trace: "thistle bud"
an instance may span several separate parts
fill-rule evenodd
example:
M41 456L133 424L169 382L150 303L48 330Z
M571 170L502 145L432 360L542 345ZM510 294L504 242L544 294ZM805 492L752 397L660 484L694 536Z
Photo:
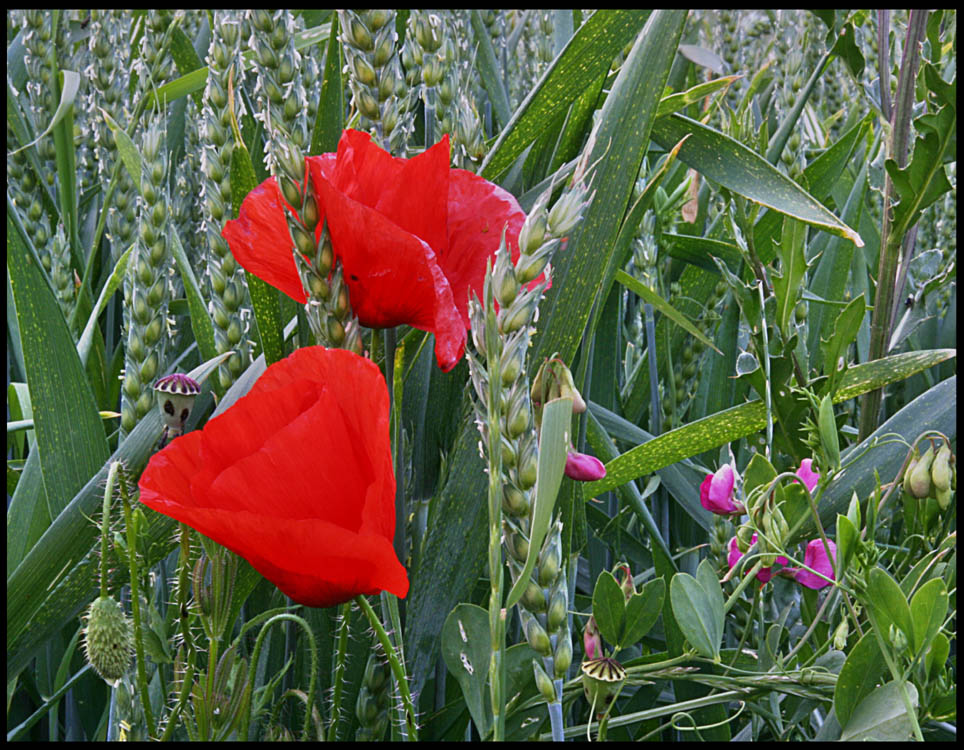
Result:
M101 596L94 600L88 611L85 632L85 648L87 660L102 679L112 686L116 686L130 664L133 640L130 622L117 601L111 598Z
M532 662L535 681L540 693L547 703L552 703L556 701L556 693L551 679L535 658Z
M918 499L924 499L930 495L931 485L930 469L934 459L933 445L929 445L925 452L918 461L910 475L909 484L911 494Z

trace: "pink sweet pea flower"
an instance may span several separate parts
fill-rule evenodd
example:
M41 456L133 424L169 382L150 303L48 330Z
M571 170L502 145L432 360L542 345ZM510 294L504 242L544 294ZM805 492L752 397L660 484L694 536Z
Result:
M729 568L734 568L743 555L738 546L737 538L733 537L728 544L729 550L727 559ZM756 574L756 578L763 583L769 582L773 575L772 567L764 567ZM780 556L776 558L776 562L785 566L788 562L787 558ZM757 539L757 534L753 534L751 544L755 543Z
M704 508L714 513L722 515L730 515L744 512L744 507L734 499L734 490L736 475L731 464L724 464L713 474L708 474L702 483L700 489L700 501Z
M835 578L833 568L833 564L828 556L822 539L815 539L808 543L805 552L804 565L827 578L822 577L804 568L796 569L793 573L794 580L810 589L820 589L830 585ZM829 548L834 561L836 557L836 546L832 540L828 540Z
M579 481L593 481L601 479L606 476L606 470L602 462L596 457L570 450L567 455L565 470L565 475L572 479Z
M799 468L796 472L797 475L811 493L819 482L821 475L814 471L812 467L813 463L812 459L808 458L802 460Z
M604 654L602 646L602 639L595 621L594 617L591 615L584 629L583 634L583 641L586 660L591 660L603 658Z

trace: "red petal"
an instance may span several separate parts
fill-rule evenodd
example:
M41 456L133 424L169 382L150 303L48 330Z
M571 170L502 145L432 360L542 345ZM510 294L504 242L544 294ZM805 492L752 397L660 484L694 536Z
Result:
M249 272L282 291L297 302L305 303L307 299L294 261L293 245L285 216L283 199L274 177L262 183L248 194L242 203L238 218L227 222L222 232L238 262Z
M448 251L438 259L452 289L454 299L465 326L469 327L468 302L473 292L482 300L486 261L494 256L500 245L503 228L506 228L506 241L511 250L513 262L519 257L518 236L525 219L525 215L515 198L508 192L476 175L464 170L455 169L450 172L448 199Z
M450 287L431 247L420 238L406 231L381 213L354 200L336 189L316 168L312 168L312 178L324 207L333 248L342 263L352 308L362 325L379 328L405 324L436 334L436 356L443 371L451 370L463 355L466 338L465 326L455 306Z
M141 499L146 505L182 521L249 560L253 566L295 600L311 606L329 606L360 594L388 590L403 597L409 588L405 571L393 552L395 486L389 439L389 401L384 381L376 365L347 351L308 347L269 367L248 393L222 415L209 421L203 430L178 438L151 460L140 481Z

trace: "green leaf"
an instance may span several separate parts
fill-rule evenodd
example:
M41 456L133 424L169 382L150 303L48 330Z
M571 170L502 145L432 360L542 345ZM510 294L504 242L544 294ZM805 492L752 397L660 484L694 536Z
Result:
M656 116L661 117L674 113L694 103L700 103L709 95L723 88L727 88L742 76L732 75L711 80L692 87L685 91L665 96L660 101Z
M508 609L520 599L528 584L549 527L564 472L568 448L571 441L569 433L572 410L572 398L559 398L548 401L544 406L540 431L537 476L529 537L528 553L525 566L507 595L504 606Z
M942 632L938 632L935 636L925 658L925 669L928 680L935 680L944 669L949 653L950 643L947 637Z
M734 244L726 241L697 236L664 232L661 237L669 255L714 273L719 273L719 269L711 258L716 257L723 261L731 270L735 270L742 259L739 248Z
M109 454L105 434L92 392L61 311L8 195L7 204L7 255L9 279L20 333L26 378L30 392L40 464L50 519L55 519L64 509L74 495L97 470ZM41 498L35 497L27 502L37 502ZM8 528L8 535L16 530Z
M182 280L191 314L191 325L202 360L209 360L218 356L215 340L214 330L205 301L200 290L189 261L179 238L179 234L173 226L170 231L171 249Z
M901 686L907 691L912 707L916 709L918 704L918 693L916 687L910 682L902 683L891 681L877 688L859 703L846 725L841 721L843 728L840 741L888 741L901 742L913 740L915 736L914 729L915 723L908 714L901 692Z
M915 655L919 653L930 646L931 642L939 631L947 615L949 597L943 579L937 578L929 581L922 586L911 599L910 605L914 634L914 651Z
M320 99L312 132L310 155L317 155L322 153L335 152L343 129L344 121L344 84L342 79L341 46L338 40L338 15L332 14L331 30L326 58Z
M178 27L172 30L170 45L170 53L181 76L206 68L196 52L192 43L182 28ZM191 92L196 104L200 108L202 104L202 94L200 89ZM163 94L160 98L163 100Z
M133 249L133 244L118 259L112 272L102 290L79 339L77 345L78 356L82 364L86 364L89 354L98 318L112 295L121 287L126 271L128 262Z
M279 291L245 269L245 276L254 313L261 350L265 354L266 365L273 364L284 357L284 346L283 323L280 305ZM250 154L244 142L236 138L230 165L230 174L232 209L232 217L238 217L243 200L258 184Z
M489 33L483 22L478 9L472 9L469 16L473 35L474 44L478 50L477 65L480 78L492 104L493 113L500 126L504 126L510 121L510 105L503 85L500 67L496 60L495 53Z
M898 583L884 570L878 567L871 570L867 582L867 591L866 604L878 617L878 623L882 631L881 635L886 638L890 624L896 625L907 639L908 644L912 649L915 642L913 619L907 600Z
M625 482L645 475L681 460L721 446L762 429L767 422L763 401L755 400L723 411L677 428L626 452L606 464L607 475L603 479L585 484L584 489L588 496L597 496L618 486ZM939 363L956 355L956 350L944 349L900 354L852 367L842 376L840 386L833 398L834 403L840 403L887 384L904 379L915 373ZM849 501L849 492L843 503Z
M502 130L495 144L486 156L479 174L490 180L497 180L545 129L546 125L564 114L571 104L591 85L607 73L614 58L628 42L634 39L649 17L650 11L601 9L597 11L582 24ZM485 41L480 40L484 50Z
M758 487L769 484L776 478L777 472L765 455L761 453L754 453L751 457L749 462L743 472L743 481L744 491L747 497Z
M136 480L153 452L163 427L158 409L147 414L114 452L85 483L7 577L7 673L11 678L26 667L44 643L78 615L97 593L92 583L99 576L100 554L100 527L89 520L102 508L104 488L110 464L116 460L123 462L131 478ZM143 563L150 567L167 555L176 544L173 537L174 519L149 511L150 528L145 533L149 558ZM128 566L121 565L111 569L110 590L117 590L128 580ZM217 365L221 357L191 370L187 375L201 382Z
M680 151L680 159L710 179L756 203L851 240L860 247L864 244L858 233L838 219L815 198L759 155L741 143L718 131L678 114L656 120L653 127L652 139L668 150L686 135L690 135Z
M487 683L491 651L490 640L489 613L478 605L459 603L445 620L441 633L441 654L448 670L460 685L464 699L480 736L485 737L490 730L492 721L491 711L487 709L485 698L488 691Z
M783 232L779 250L781 262L781 273L770 273L777 304L777 322L786 339L791 335L790 323L797 303L797 296L804 283L806 272L808 267L805 255L805 249L807 229L804 224L789 217L784 217Z
M839 314L834 324L833 331L829 338L821 342L825 372L829 377L825 393L833 393L835 382L840 376L840 370L838 364L839 359L855 339L866 312L866 301L862 294L850 302ZM843 370L848 369L845 361Z
M615 273L615 279L674 322L713 350L722 355L720 351L706 335L684 316L658 295L639 281L620 269Z
M618 645L622 648L627 648L641 640L652 628L660 614L665 594L665 584L662 578L656 578L645 584L638 593L634 593L626 604L624 629Z
M859 542L859 533L857 529L848 517L838 513L836 527L836 536L837 558L839 566L839 573L842 579L844 573L848 568L851 559Z
M893 159L886 159L885 166L900 199L894 210L893 230L898 238L917 222L923 210L952 188L947 178L944 163L944 157L955 141L956 131L956 108L951 104L947 104L934 113L922 115L913 122L919 134L915 142L913 155L907 166L901 169Z
M681 572L673 576L670 586L670 598L674 616L680 629L687 640L701 655L716 660L719 656L719 649L723 626L722 609L722 593L717 582L717 588L720 593L720 600L718 604L714 600L714 595L708 591L700 581L686 573Z
M610 571L602 571L598 577L592 594L592 613L600 633L607 642L614 645L620 645L624 629L626 614L626 598L624 592Z
M852 649L839 673L834 690L833 707L841 726L846 726L855 708L865 696L869 695L886 668L876 635L873 631L867 631Z
M604 105L593 137L587 145L588 163L596 165L591 175L595 196L586 209L583 220L570 236L567 248L554 259L559 265L540 312L539 327L530 361L534 366L557 351L563 361L571 362L582 337L601 283L604 279L634 187L643 156L649 144L649 129L673 60L686 16L682 9L654 11L633 46L618 74ZM560 58L564 57L580 35L578 32Z

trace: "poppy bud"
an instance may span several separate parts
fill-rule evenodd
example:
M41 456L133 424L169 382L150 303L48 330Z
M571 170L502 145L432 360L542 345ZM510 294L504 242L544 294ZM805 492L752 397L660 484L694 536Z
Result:
M911 494L918 499L922 499L930 496L931 484L930 470L934 459L933 445L929 445L925 452L918 461L910 475L909 483Z
M535 658L532 661L534 675L536 684L543 698L549 703L555 702L556 698L556 693L551 679Z
M116 686L130 664L133 641L130 622L117 602L113 598L101 596L94 600L88 611L85 632L85 649L87 660L95 670L109 685Z

